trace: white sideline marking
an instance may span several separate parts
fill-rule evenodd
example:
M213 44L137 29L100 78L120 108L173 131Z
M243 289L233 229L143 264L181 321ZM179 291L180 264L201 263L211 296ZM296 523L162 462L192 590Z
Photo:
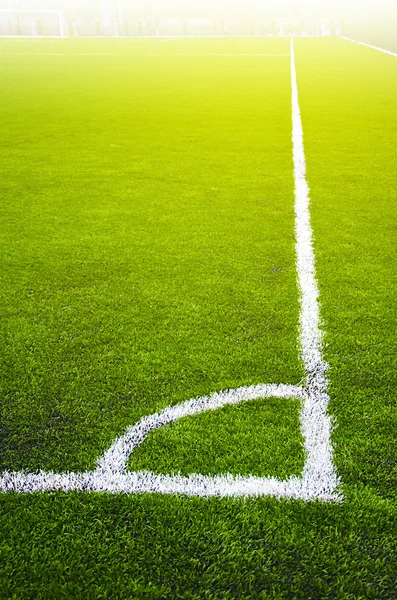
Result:
M276 39L291 38L320 38L321 36L311 34L303 36L304 35L298 35L292 36L289 34L282 35L276 34L255 34L249 35L231 34L219 35L181 35L174 38L177 39L205 39L203 40L223 38L224 39L259 39L278 38ZM133 36L116 36L101 36L93 35L89 36L79 35L77 39L85 39L89 40L96 39L104 40L125 39L135 41L145 40L158 41L160 42L164 39L168 39L169 36L165 35L161 35L155 36L151 35ZM31 35L0 35L0 39L12 39L16 40L20 39L37 40L42 39L49 40L53 39L57 40L66 38L64 36L46 35L35 36ZM327 36L330 37L337 37L335 36Z
M69 56L88 56L108 57L124 56L122 57L129 56L142 56L140 55L130 55L126 53L47 53L44 52L40 53L0 53L1 56L55 56L59 57L60 56L64 57Z
M63 56L95 56L106 57L121 56L125 57L130 55L126 53L71 53Z
M376 46L360 41L344 36L339 36L343 39L351 42L354 43L365 46L370 48L393 56L397 56L397 52L391 51L381 47Z
M291 55L288 53L240 53L230 54L222 53L224 54L216 53L211 53L213 54L208 54L208 56L229 56L248 57L252 56L259 57L288 57Z
M11 53L5 52L7 53L0 53L1 56L66 56L66 54L62 53Z
M303 141L303 132L298 97L293 40L291 38L291 67L294 176L295 180L296 250L297 271L300 296L300 334L301 354L306 370L306 383L304 387L281 384L263 384L215 393L209 396L189 400L179 405L166 407L163 411L142 418L117 439L98 461L96 471L81 473L63 473L41 472L37 473L3 472L0 484L0 491L6 492L63 491L98 491L112 493L133 493L144 492L170 494L177 493L192 496L258 496L265 495L306 500L339 501L343 498L338 488L339 480L333 467L331 440L331 422L327 412L328 400L326 371L327 367L322 355L322 333L320 327L319 295L315 274L315 265L309 207L309 190L306 180L306 166ZM255 399L270 397L285 399L297 398L302 401L301 425L306 455L305 465L301 477L293 476L285 480L279 480L273 477L234 476L230 474L213 476L194 474L187 477L173 474L157 475L149 471L137 472L127 472L127 462L132 451L143 442L151 431L187 416L210 410L215 410L229 404L237 404Z
M256 53L237 53L233 54L229 53L180 53L149 53L139 54L117 53L40 53L0 53L0 56L58 56L66 57L64 56L105 57L126 57L128 56L133 58L150 57L217 57L215 56L224 57L280 57L291 56L288 54Z
M149 54L138 55L141 56L164 57L253 57L281 57L290 56L289 54L249 53L206 53L161 53L153 53Z

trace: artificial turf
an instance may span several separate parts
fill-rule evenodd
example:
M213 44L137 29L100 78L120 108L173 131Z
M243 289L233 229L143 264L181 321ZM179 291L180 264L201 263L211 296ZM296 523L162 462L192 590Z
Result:
M304 375L297 348L298 312L295 265L289 57L278 56L207 56L211 54L288 54L288 39L237 40L120 41L1 41L2 121L2 318L6 343L2 348L1 469L87 470L126 426L160 408L221 389L257 383L299 383ZM156 495L46 494L1 496L1 598L395 598L397 507L396 396L395 285L396 191L396 59L338 39L295 41L298 82L304 131L321 302L327 340L335 462L343 483L344 503L328 504L270 499L203 499ZM282 476L301 471L302 452L296 402L260 401L186 419L153 434L131 458L130 467L166 471L239 472Z
M264 382L298 383L303 375L297 352L298 313L293 232L293 183L290 135L289 57L237 57L123 57L6 57L2 68L7 69L9 102L3 104L3 119L7 124L3 159L5 283L2 288L8 335L2 381L2 411L5 434L3 465L7 469L88 470L126 426L162 407L213 391ZM11 93L23 85L19 100ZM268 48L274 45L265 41L253 45ZM277 44L288 52L287 40Z

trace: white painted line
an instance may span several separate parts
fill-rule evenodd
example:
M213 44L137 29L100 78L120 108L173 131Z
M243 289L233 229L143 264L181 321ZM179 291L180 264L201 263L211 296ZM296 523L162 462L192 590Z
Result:
M295 217L297 276L300 295L300 337L301 353L306 372L306 382L304 387L281 384L263 384L215 393L211 395L189 400L179 405L167 407L158 413L144 417L117 439L98 461L96 470L91 472L58 474L50 472L31 473L13 472L3 472L0 484L0 491L26 492L63 490L96 491L111 493L134 493L143 492L197 496L258 496L267 495L306 500L341 501L342 495L338 488L339 482L332 460L331 433L331 422L327 412L329 399L327 391L326 364L322 355L322 332L320 326L319 293L316 280L310 213L309 189L307 185L302 123L299 104L293 38L291 41L292 131L295 190ZM213 476L194 474L187 477L173 474L157 475L150 471L138 472L127 472L127 465L129 457L136 447L143 443L150 432L184 417L259 398L277 397L286 400L294 398L301 400L301 426L306 454L305 465L301 477L294 476L282 481L272 477L248 477L230 474Z
M141 56L139 55L131 55L124 53L47 53L41 52L43 53L0 53L0 55L5 56L53 56L60 57L58 56L67 57L71 56L88 57L115 57L124 56L122 57L129 56Z
M376 46L363 42L344 36L339 36L343 39L351 42L354 43L365 46L370 48L392 56L397 56L397 52L391 51L381 47Z
M288 54L250 53L205 53L207 54L201 53L152 53L150 54L136 55L139 56L168 57L253 57L288 57L290 56L289 52Z
M178 38L174 37L173 38L169 38L160 40L159 44L160 43L166 43L171 42L182 38Z
M208 476L193 474L187 477L176 475L156 475L148 471L112 474L95 472L57 474L50 472L41 472L27 476L23 473L3 473L0 488L0 493L15 492L24 493L61 491L66 492L76 491L85 492L119 493L130 494L141 493L180 494L191 496L208 497L212 496L231 497L256 497L270 495L279 498L302 499L308 501L316 498L326 501L341 500L333 496L320 495L315 496L306 488L301 478L297 477L292 477L284 481L271 478L232 476Z
M302 400L305 396L305 392L302 388L286 385L258 385L249 387L244 387L223 392L215 393L210 396L192 399L172 407L167 407L161 412L143 418L135 425L129 428L124 435L117 439L111 447L98 462L98 471L116 474L126 471L128 459L135 448L140 445L151 431L184 417L210 410L215 410L230 404L234 405L254 399L275 397L284 398L298 398Z
M301 424L307 456L303 477L308 487L314 489L318 486L332 494L337 489L338 481L332 459L331 434L331 422L326 410L329 400L326 375L327 365L322 356L323 344L323 336L320 325L319 291L316 280L315 262L310 215L310 204L309 189L306 178L306 164L304 148L303 130L299 102L293 38L291 41L292 114L293 118L293 154L295 185L295 210L296 216L295 225L298 283L300 290L300 335L302 357L307 374L308 394L301 416Z
M288 57L291 55L288 53L279 54L265 53L239 53L229 54L223 53L225 54L217 53L211 53L207 55L210 56L215 56L246 57L254 56L259 57Z
M289 57L291 54L249 53L237 53L233 54L219 53L209 53L205 54L201 53L151 53L139 54L117 53L46 53L0 53L1 56L57 56L102 57L119 57L121 56L126 57L128 56L133 58L150 57L217 57Z
M8 9L0 9L0 13L3 14L7 14L11 13L12 14L16 12L21 13L25 13L29 14L36 13L40 13L53 14L57 15L62 11L54 10L49 10L43 9L45 10L37 9L15 9L12 8ZM37 36L29 36L32 37L39 37ZM12 36L15 37L20 37L18 36Z
M133 56L126 53L71 53L67 55L70 56L93 56L108 57L129 56Z
M37 40L41 39L50 40L54 39L58 40L61 39L65 39L65 36L57 35L59 36L53 35L47 35L49 36L44 35L40 36L26 35L0 35L0 40L4 38L5 39L13 39L17 40L21 39L26 40Z
M281 39L317 38L325 37L311 34L305 35L298 35L292 36L289 34L284 35L274 34L256 34L248 35L230 34L224 35L181 35L174 38L177 39L201 39L205 40L214 39L269 39L276 38ZM148 35L136 36L100 36L94 35L88 36L80 35L75 39L84 39L88 40L97 39L103 40L116 39L124 39L134 41L146 40L161 41L170 37L165 35L153 36ZM34 35L6 35L0 35L0 39L28 39L32 40L49 39L67 39L63 36L49 35L32 36ZM325 36L328 37L344 37L342 36Z
M208 497L212 496L231 497L256 497L268 495L279 498L302 499L308 501L317 498L323 501L330 501L341 500L333 496L319 495L315 496L305 486L301 478L297 477L292 477L284 481L270 478L231 476L208 476L193 474L187 477L176 475L156 475L150 472L135 472L116 474L103 474L97 471L95 472L57 474L49 472L41 472L27 476L22 473L3 473L2 478L0 492L15 492L24 493L61 491L66 492L76 491L85 492L119 493L130 494L141 493L180 494L191 496Z
M63 53L0 53L1 56L25 56L23 57L30 56L58 56L56 57L63 56L67 56Z

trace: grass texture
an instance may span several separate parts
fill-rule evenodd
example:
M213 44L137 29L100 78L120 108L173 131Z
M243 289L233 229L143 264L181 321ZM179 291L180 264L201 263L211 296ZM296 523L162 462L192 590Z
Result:
M253 56L289 53L288 39L178 40L174 42L122 40L0 41L2 146L1 316L5 342L1 350L0 469L87 470L125 427L162 407L219 390L258 383L299 383L304 375L297 348L298 307L295 269L290 74L288 56ZM396 224L397 60L342 40L307 39L294 42L304 131L318 276L327 346L335 460L345 496L344 504L307 503L266 498L245 500L63 493L0 496L0 598L396 598L397 548L396 355ZM303 456L297 402L268 399L190 417L153 433L131 457L129 467L167 472L237 472L284 477L302 471ZM212 54L248 54L252 56L216 56Z
M6 284L2 288L9 335L3 371L2 410L5 429L4 466L13 469L81 470L94 467L95 460L128 425L165 406L218 390L264 382L298 383L303 374L297 355L297 312L293 228L293 186L290 149L289 57L262 59L219 57L183 57L37 57L4 59L10 83L2 117L7 125L4 187L6 192L4 242ZM24 88L17 101L10 90Z

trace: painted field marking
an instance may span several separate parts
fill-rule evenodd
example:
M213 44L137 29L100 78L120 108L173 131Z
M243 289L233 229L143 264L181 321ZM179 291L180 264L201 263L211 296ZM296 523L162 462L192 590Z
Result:
M228 53L149 53L139 54L117 53L46 53L0 53L0 56L57 56L68 57L72 56L87 57L129 57L133 58L150 57L219 57L286 57L291 55L289 54L255 53L236 53L232 54Z
M253 56L260 57L288 57L291 55L288 53L236 53L232 54L220 53L211 53L207 55L210 56L228 56L235 57L233 56L244 57L249 57Z
M66 56L66 54L60 53L7 53L9 52L3 53L4 52L0 53L1 56L25 56L23 57L30 56Z
M341 38L350 42L365 46L370 48L393 56L397 56L397 52L395 52L376 46L363 42L344 36L340 36Z
M323 335L320 326L319 293L316 280L310 213L309 189L307 185L302 123L299 104L293 38L291 41L291 69L294 179L295 183L295 214L296 258L300 308L300 335L301 355L306 369L306 381L304 387L281 384L262 384L225 391L199 398L195 398L175 406L169 406L159 412L142 418L117 439L98 461L95 471L81 473L25 472L3 472L0 481L0 492L66 491L97 491L111 493L142 493L183 494L191 496L254 497L265 495L306 500L341 501L342 495L338 488L339 482L333 463L333 455L331 443L331 422L327 412L329 397L327 392L326 363L322 355ZM133 450L143 442L151 431L187 416L255 399L277 397L281 400L300 399L302 406L300 417L306 457L302 475L280 480L273 477L257 477L226 474L213 476L194 474L187 477L173 474L157 475L149 471L127 472L127 462Z
M144 54L139 56L165 57L289 57L291 54L285 54L245 53L181 53L152 53L150 54Z
M125 57L129 56L133 56L126 53L70 53L66 55L63 56L90 56L111 57L116 57L121 56Z
M51 53L47 52L35 53L29 53L0 53L1 56L25 56L23 57L30 56L52 56L59 57L82 56L96 56L100 57L109 56L135 56L133 55L129 55L125 53L68 53Z
M215 39L270 39L275 38L279 39L292 38L318 38L322 36L310 34L304 36L300 35L291 36L290 34L286 34L282 35L278 34L253 34L249 35L231 34L222 35L218 34L216 35L181 35L174 38L175 40L194 39L212 40ZM89 40L96 39L105 40L124 39L136 42L148 40L161 42L163 40L168 40L169 36L165 35L159 35L125 36L120 35L116 38L115 36L79 35L77 39L85 39ZM20 39L27 40L41 40L39 39L51 40L66 39L61 36L47 35L34 36L30 35L0 35L0 39L12 39L16 40Z

